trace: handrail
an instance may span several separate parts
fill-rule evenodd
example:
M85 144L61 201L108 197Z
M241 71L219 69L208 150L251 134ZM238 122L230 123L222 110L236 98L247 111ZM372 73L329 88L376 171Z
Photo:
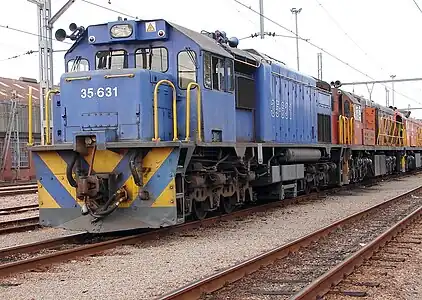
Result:
M354 117L349 118L342 115L339 115L339 121L338 119L339 124L338 127L339 143L342 144L353 144L354 140L354 134L353 136L354 128Z
M49 145L51 144L50 133L50 109L49 105L50 95L59 93L59 90L50 90L46 93L45 100L45 104L44 102L45 108L46 127L46 144Z
M79 77L69 77L64 80L67 82L69 82L79 80L91 80L91 76L83 76Z
M191 94L190 92L192 87L196 87L198 88L197 97L197 127L198 135L197 140L200 141L202 140L201 125L201 91L200 86L198 83L194 82L190 82L187 87L186 94L187 92L186 107L186 136L185 141L189 141L190 139L190 100Z
M124 77L133 78L135 77L135 74L131 73L127 73L129 74L114 74L104 75L104 77L105 79L120 78Z
M177 102L176 89L174 85L171 81L164 79L159 81L158 81L154 89L154 100L153 104L154 116L154 137L152 140L156 142L160 141L159 135L158 124L158 89L161 84L166 83L172 88L173 92L173 132L174 138L173 136L173 141L177 141L178 139L177 126Z
M32 88L33 90L32 86L29 86L28 101L28 141L27 145L29 146L33 146L33 141L32 122Z

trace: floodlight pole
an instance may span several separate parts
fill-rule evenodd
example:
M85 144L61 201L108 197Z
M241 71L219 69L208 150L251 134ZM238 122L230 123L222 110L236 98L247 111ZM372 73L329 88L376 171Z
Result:
M397 75L392 75L390 76L392 80L391 84L392 82L392 105L394 108L395 102L395 95L394 84L394 80L396 76Z
M260 17L260 35L261 39L264 39L264 8L263 0L259 0Z
M298 72L300 70L299 65L299 44L298 27L298 17L297 19L298 13L300 13L302 10L302 8L296 9L297 8L292 8L291 11L295 16L296 32L296 43L297 61L297 68Z

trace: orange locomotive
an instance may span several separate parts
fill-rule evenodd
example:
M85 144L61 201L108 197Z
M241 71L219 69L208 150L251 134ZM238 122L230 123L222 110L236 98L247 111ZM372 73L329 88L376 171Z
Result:
M352 93L340 89L341 83L332 83L332 117L331 124L332 144L342 146L342 168L339 175L342 183L358 182L367 176L380 176L397 172L403 172L421 167L422 163L421 151L422 143L422 122L410 117L410 112L403 113L392 107L386 107Z
M411 147L422 147L422 122L413 118L409 118L409 114L405 114L392 107L385 107L363 98L354 94L340 89L334 88L332 92L332 138L333 144L354 145L379 146L387 146L400 147L404 146Z

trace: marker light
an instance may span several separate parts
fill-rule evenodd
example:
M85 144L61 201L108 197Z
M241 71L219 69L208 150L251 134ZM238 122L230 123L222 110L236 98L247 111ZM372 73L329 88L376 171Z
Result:
M133 30L132 26L129 24L117 24L113 26L112 26L110 30L111 36L114 38L124 38L128 37L132 34Z

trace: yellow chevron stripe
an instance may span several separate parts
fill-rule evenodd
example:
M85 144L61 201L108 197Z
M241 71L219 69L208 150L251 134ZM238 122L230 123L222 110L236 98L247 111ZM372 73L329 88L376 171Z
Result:
M81 206L84 202L76 198L76 189L71 186L67 180L66 175L67 164L56 151L50 152L38 152L38 154L56 178ZM159 169L163 163L171 153L174 148L152 148L143 160L143 167L146 171L143 175L143 184L146 185L151 178ZM123 157L123 155L107 150L101 150L96 152L93 169L97 172L109 172L113 171ZM156 200L152 206L175 206L175 181L173 179ZM135 183L131 175L124 184L128 194L129 201L121 203L119 207L128 207L138 198L139 188ZM44 188L39 188L39 195L40 199L43 203L43 208L59 208L58 204ZM84 159L90 164L91 152Z
M167 186L157 198L155 201L151 206L152 207L172 207L176 206L176 196L175 179L173 178Z
M39 208L60 208L60 206L58 204L45 188L43 186L39 181L37 181L38 187L38 198Z
M93 169L97 173L103 173L112 172L124 156L120 154L112 151L106 150L97 150L95 154L94 161ZM88 153L88 155L84 157L89 166L91 163L91 159L93 148L89 148Z
M145 186L148 182L161 166L163 163L171 153L173 149L174 148L152 148L143 160L143 164L144 170L146 170L143 174L143 183Z
M44 152L38 152L38 154L43 161L56 178L58 180L74 199L76 199L76 189L71 186L67 180L66 175L66 171L67 165L66 163L57 152L52 151ZM82 203L79 199L77 203Z
M145 185L159 169L163 163L171 153L173 149L171 148L152 148L148 153L143 159L143 169L146 170L143 174L143 184ZM121 203L118 207L130 207L135 200L137 199L139 191L139 187L134 182L133 176L130 176L124 184L124 186L128 194L129 201ZM164 194L169 195L169 193L164 193L165 189L162 193L164 198ZM160 203L158 206L162 206ZM175 195L173 198L175 199Z

